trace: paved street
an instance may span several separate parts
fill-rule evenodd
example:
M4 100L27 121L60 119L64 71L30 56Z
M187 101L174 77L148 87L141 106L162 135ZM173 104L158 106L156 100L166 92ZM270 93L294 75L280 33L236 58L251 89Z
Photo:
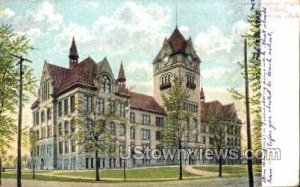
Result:
M27 180L23 180L23 187L58 187L60 186L67 187L111 187L115 186L122 187L149 187L153 186L158 187L156 186L172 187L187 186L191 187L208 186L216 187L218 186L239 187L248 185L247 177L239 177L235 178L217 178L209 179L191 180L177 181L155 182L128 182L124 183L120 182L115 182L111 183L104 181L97 183L83 183L61 182L39 181ZM3 179L3 187L12 187L16 186L16 179ZM255 186L260 186L259 178L255 178Z

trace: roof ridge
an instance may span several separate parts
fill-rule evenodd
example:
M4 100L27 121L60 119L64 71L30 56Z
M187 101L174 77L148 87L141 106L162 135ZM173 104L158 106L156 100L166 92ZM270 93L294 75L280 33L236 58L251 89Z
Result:
M65 67L54 64L47 62L46 62L48 65L56 67L65 69L66 70L71 70Z

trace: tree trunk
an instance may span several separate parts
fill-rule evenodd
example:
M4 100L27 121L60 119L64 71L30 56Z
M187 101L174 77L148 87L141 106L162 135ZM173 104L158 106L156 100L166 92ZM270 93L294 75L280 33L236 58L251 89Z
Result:
M222 177L222 162L223 160L221 156L219 159L219 177Z
M182 147L181 143L182 145L181 138L179 138L179 166L180 164L179 171L179 180L182 180L182 156L181 151Z
M2 159L0 157L0 187L2 184Z
M96 165L95 163L96 177L96 181L100 181L99 171L98 156L98 151L95 147L95 161Z
M34 180L35 178L35 165L33 161L33 165L32 172L33 170L32 177Z
M124 182L126 181L126 160L124 158L123 163L124 161L123 167L125 168L123 168Z

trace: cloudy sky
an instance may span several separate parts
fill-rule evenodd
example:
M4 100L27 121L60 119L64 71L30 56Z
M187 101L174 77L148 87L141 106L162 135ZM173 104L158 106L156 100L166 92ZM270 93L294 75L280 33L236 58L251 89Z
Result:
M239 1L210 0L164 1L157 0L153 1L148 0L130 1L106 0L101 1L87 0L69 1L65 0L43 1L31 0L25 1L15 0L5 1L0 1L0 23L10 23L18 34L27 34L36 50L29 53L28 58L34 61L33 67L36 76L41 77L41 69L45 60L51 63L68 67L68 53L72 37L75 37L81 61L90 55L97 63L106 56L116 76L121 61L123 61L129 85L138 91L152 95L152 61L158 52L165 37L169 37L176 25L176 3L177 5L177 22L180 30L186 38L191 37L197 52L202 61L201 68L201 83L205 91L207 100L213 100L217 99L224 103L233 102L226 88L242 88L243 82L237 63L243 59L243 42L240 34L248 30L247 17L250 8L247 0Z

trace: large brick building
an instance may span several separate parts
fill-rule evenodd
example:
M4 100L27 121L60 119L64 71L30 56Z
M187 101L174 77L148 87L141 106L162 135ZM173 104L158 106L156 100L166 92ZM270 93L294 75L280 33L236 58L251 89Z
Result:
M76 140L67 134L77 133L73 118L80 116L88 125L93 119L89 114L83 115L77 106L83 106L87 111L95 109L101 116L113 108L119 116L127 119L128 123L113 123L109 125L115 138L114 146L118 148L136 145L153 148L161 147L162 130L166 115L161 97L172 85L174 75L184 77L184 84L189 92L190 98L184 105L185 109L191 112L192 116L189 120L190 126L189 130L183 134L183 147L192 147L209 146L209 132L204 130L201 124L201 116L209 114L217 106L232 116L232 125L238 131L240 127L234 106L209 103L204 103L204 93L200 86L200 65L201 61L193 47L191 37L187 41L176 27L170 37L165 39L162 47L153 62L153 83L154 97L128 90L126 86L126 73L121 62L118 77L114 76L107 58L97 62L89 57L80 61L74 37L71 46L69 56L69 68L53 65L45 61L37 99L32 105L33 125L30 130L38 139L35 149L31 149L31 154L37 169L80 169L91 168L95 167L94 152L79 152ZM103 153L99 155L101 168L109 168L120 167L121 161L116 154ZM167 164L159 160L131 160L126 164L133 167L137 166ZM228 141L240 142L240 138L232 140L228 135ZM235 146L241 146L237 142Z

